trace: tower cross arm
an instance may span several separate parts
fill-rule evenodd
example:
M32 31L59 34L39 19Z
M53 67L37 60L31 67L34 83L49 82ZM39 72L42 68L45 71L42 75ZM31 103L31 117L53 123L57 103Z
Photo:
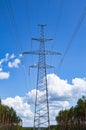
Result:
M48 68L46 69L51 68L56 68L53 66L49 65L43 66L39 66L36 64L29 66L29 68L39 68L37 67L42 68Z
M57 52L47 51L49 50L44 50L42 51L38 50L36 51L31 51L23 52L22 55L28 54L41 55L61 55L61 53Z
M48 55L61 55L61 53L60 52L56 52L48 51L46 49L45 54Z
M52 38L33 38L31 39L37 41L42 42L47 42L53 40Z
M31 51L23 52L22 55L31 54L39 55L39 50L35 51Z

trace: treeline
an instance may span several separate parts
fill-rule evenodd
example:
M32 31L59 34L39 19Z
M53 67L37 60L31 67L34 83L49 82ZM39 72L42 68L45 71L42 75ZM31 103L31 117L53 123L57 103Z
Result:
M57 127L56 130L86 130L86 98L84 95L83 97L79 99L76 106L74 107L69 108L71 109L65 110L61 110L56 118L57 123Z
M76 106L74 107L69 108L71 109L65 110L61 110L56 118L57 125L55 126L52 125L51 128L51 130L86 130L86 98L84 95L83 97L79 99ZM0 99L0 130L33 130L33 128L23 128L22 125L22 121L20 117L18 116L17 115L13 108L11 106L11 108L7 106L2 104ZM48 128L44 129L44 130L48 130L46 129Z
M31 128L29 127L23 127L23 129L21 130L33 130L32 126Z
M22 121L20 117L18 116L17 115L13 108L11 106L11 108L7 106L2 104L1 99L0 101L0 130L21 130L22 128Z
M58 116L56 118L57 125L54 125L50 126L50 130L82 130L86 130L86 98L84 95L82 98L78 99L77 103L75 107L72 107L69 109L59 111ZM23 130L33 130L33 128L26 128ZM41 129L44 130L49 130L48 128L43 128L45 129Z

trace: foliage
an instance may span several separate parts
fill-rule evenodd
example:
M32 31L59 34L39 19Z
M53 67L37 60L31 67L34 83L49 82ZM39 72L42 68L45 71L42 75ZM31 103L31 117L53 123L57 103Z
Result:
M79 99L76 106L74 107L72 107L68 110L61 110L56 118L57 123L59 128L59 130L86 130L86 98L84 95L83 97Z
M1 98L0 101L0 130L20 130L22 127L22 120L18 117L16 113L12 107L11 108L7 106L2 104L1 102Z
M33 128L27 127L23 127L23 129L21 130L33 130Z

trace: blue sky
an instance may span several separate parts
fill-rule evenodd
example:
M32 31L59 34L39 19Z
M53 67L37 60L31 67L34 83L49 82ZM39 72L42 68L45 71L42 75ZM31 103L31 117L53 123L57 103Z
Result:
M56 120L52 116L54 113L55 117L59 110L63 108L67 108L76 103L77 99L83 95L86 95L86 60L85 62L86 56L86 17L82 18L86 12L86 0L1 0L0 3L0 46L1 44L0 51L0 96L3 100L4 103L10 106L13 106L17 112L22 118L25 126L28 126L28 122L32 124L30 115L34 115L32 110L31 112L32 104L30 104L30 100L34 101L33 100L36 82L36 70L29 70L28 66L37 63L37 56L31 56L21 57L21 52L28 51L37 50L40 44L31 40L32 37L40 37L40 30L37 24L47 24L47 27L45 29L45 37L55 39L51 42L46 43L46 49L52 51L57 51L63 54L60 56L49 56L47 59L48 64L54 65L56 69L48 70L48 79L49 95L56 101L52 103L58 104L58 107L51 107L51 114L50 116L52 121ZM20 112L16 105L20 103L21 108ZM70 43L70 46L66 54L64 54ZM24 114L23 107L27 109ZM63 63L60 61L64 57ZM56 94L55 91L59 91ZM64 97L65 101L62 100ZM73 34L75 36L72 38ZM50 91L53 89L53 92ZM78 23L81 22L81 24Z

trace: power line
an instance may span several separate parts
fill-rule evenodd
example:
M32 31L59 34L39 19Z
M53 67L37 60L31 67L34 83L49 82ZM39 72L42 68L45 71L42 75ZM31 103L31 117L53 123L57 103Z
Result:
M12 7L12 3L11 2L13 1L9 0L6 0L7 3L6 3L9 16L11 25L12 25L14 31L15 37L15 41L17 42L21 52L22 52L22 44L19 31L18 32L18 27L15 19L14 12Z
M59 25L60 24L63 11L64 4L64 0L61 0L61 2L59 8L59 13L56 25L56 33L54 34L57 34L57 32Z
M27 26L29 34L31 33L31 21L29 13L30 11L30 2L27 0L25 0L25 13L26 11L25 15L26 13L27 25L29 26Z
M80 17L77 25L74 31L70 40L67 45L67 47L62 58L61 59L58 67L60 68L65 58L65 57L69 50L73 41L77 34L81 26L82 22L83 22L86 15L86 7L85 7Z
M7 3L7 7L10 19L11 23L15 33L16 41L20 42L18 30L17 25L15 21L14 13L12 8L11 1L10 0L6 0Z
M5 1L7 2L7 7L10 19L13 29L14 29L15 37L16 42L18 42L19 47L21 50L22 53L22 46L20 36L19 34L17 25L15 19L13 10L12 5L10 0ZM26 76L26 72L25 71L26 67L23 63L22 58L21 60L21 64L22 62L24 76L25 82L25 87L28 92L28 82L27 84L28 80L25 79L27 79ZM20 44L19 45L19 43L20 43Z
M64 2L64 0L61 0L58 8L58 16L55 17L57 17L56 20L56 27L54 35L55 34L54 44L56 41L57 34L60 26L60 25L63 12ZM55 68L54 68L54 72L55 74L57 69ZM54 49L55 45L53 44L52 48ZM57 2L57 1L56 0L56 2Z

